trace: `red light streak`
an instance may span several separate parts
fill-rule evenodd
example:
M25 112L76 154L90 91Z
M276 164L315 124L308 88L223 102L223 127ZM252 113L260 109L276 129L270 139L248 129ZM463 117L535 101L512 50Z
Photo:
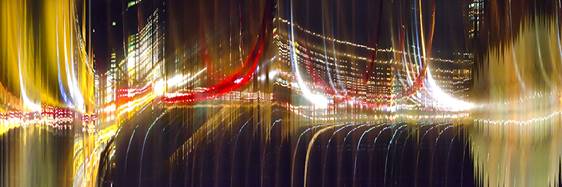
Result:
M163 96L162 101L168 104L189 104L214 98L215 97L220 96L244 86L249 82L255 72L263 53L264 48L271 30L271 22L273 10L266 8L263 18L261 32L256 43L251 51L250 55L245 60L242 67L216 84L207 88L202 92L195 92L179 93L172 96ZM266 6L272 8L271 1L267 1Z

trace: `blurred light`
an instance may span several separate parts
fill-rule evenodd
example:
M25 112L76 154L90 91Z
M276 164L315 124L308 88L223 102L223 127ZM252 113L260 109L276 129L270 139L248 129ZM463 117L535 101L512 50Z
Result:
M305 83L300 72L298 64L297 48L296 47L297 43L295 41L294 27L293 20L293 5L292 0L291 0L290 7L291 22L290 26L291 36L290 34L291 42L291 62L293 66L293 70L295 73L298 86L302 92L305 99L309 101L317 107L321 109L326 108L328 107L329 101L324 95L318 94L313 93L308 87Z

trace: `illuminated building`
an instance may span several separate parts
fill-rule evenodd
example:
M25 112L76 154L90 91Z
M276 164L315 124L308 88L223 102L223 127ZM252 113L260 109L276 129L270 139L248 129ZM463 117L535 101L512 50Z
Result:
M98 108L98 115L104 122L100 124L111 124L111 122L115 117L114 110L110 109L115 105L116 97L116 93L118 85L118 77L117 60L117 56L116 52L112 52L110 58L110 62L108 70L104 73L98 74L96 82L96 100Z
M484 58L482 55L484 52L484 43L486 43L482 37L482 30L485 28L481 28L485 25L485 6L488 2L485 0L469 0L465 8L466 37L468 46L470 50L469 52L473 54L473 61L476 63L473 63L472 67L475 71L485 67ZM477 74L473 73L473 80L484 80L480 78L476 78ZM483 93L479 92L476 92L470 95L477 96ZM487 89L480 87L475 87L474 90ZM474 86L479 85L483 85L477 81Z
M148 18L142 28L136 33L132 33L127 36L126 49L126 55L124 60L119 63L120 68L124 71L121 77L127 81L126 86L129 87L133 87L143 85L148 82L156 80L159 78L163 77L163 67L164 37L161 28L160 18L158 9L156 9Z
M122 11L123 25L123 51L124 55L123 59L118 61L117 68L118 88L127 88L143 86L147 83L163 77L164 51L164 33L162 15L164 8L164 3L158 5L150 1L134 0L126 0Z
M105 104L110 103L115 101L116 97L116 89L117 85L116 84L117 80L116 75L116 54L112 52L111 56L110 67L108 71L106 72L104 77L105 79L105 85L104 89L105 93L103 98Z
M482 25L483 25L484 19L484 10L485 0L471 0L468 4L467 10L468 24L468 38L472 40L472 39L476 39L479 38Z
M295 25L295 44L298 63L301 64L300 70L311 76L306 79L316 83L310 84L314 90L333 90L332 87L341 92L347 92L344 94L357 95L364 99L375 101L383 101L382 97L370 97L371 95L386 96L390 96L392 92L391 86L394 78L392 72L394 69L391 64L389 53L384 54L373 63L377 64L371 67L373 71L368 73L365 71L372 61L368 57L373 51L365 46L351 43L342 42L338 42L333 39L314 33L299 26ZM278 30L274 35L274 43L278 49L278 59L286 66L291 67L291 42L286 31L290 23L282 18L277 18L276 22L278 26ZM326 50L322 42L326 39L327 46L330 50ZM333 42L335 50L331 50ZM353 50L345 50L351 48Z
M296 24L293 24L294 40L294 45L288 33L291 22L282 18L276 18L275 22L277 26L274 36L274 43L278 51L278 59L284 66L294 68L292 64L292 53L298 56L296 58L301 72L305 72L307 84L311 89L318 90L336 95L350 95L368 102L385 103L398 94L405 90L404 85L408 78L408 73L406 69L420 69L416 63L406 63L418 55L394 49L390 47L377 49L364 45L336 39L313 32ZM436 80L444 91L463 98L467 97L471 86L473 57L470 53L456 53L454 59L429 58L430 70ZM292 45L296 48L294 53L291 51ZM377 58L372 58L375 53Z
M101 95L102 89L100 87L100 75L96 74L94 76L94 92L96 108L96 112L99 112L99 106L102 106L103 102Z
M442 90L453 95L458 98L465 99L469 98L469 92L472 85L472 66L474 63L474 54L467 52L457 52L453 54L453 61L438 62L434 62L431 69L433 77L434 77Z
M93 85L94 79L93 61L88 54L90 43L86 34L85 9L74 9L62 7L81 7L82 3L74 1L55 1L44 3L25 1L4 1L0 8L0 12L4 13L3 18L0 22L0 48L0 70L1 74L0 79L0 95L3 109L29 111L39 111L45 106L67 107L81 113L93 112L95 106Z
M161 20L160 9L156 8L151 13L139 26L137 22L138 7L142 6L142 1L134 1L134 3L129 3L124 13L126 18L123 22L124 26L125 42L124 40L123 58L119 58L122 56L116 53L121 50L113 49L110 59L110 66L106 72L100 76L100 97L102 98L101 113L100 118L107 124L112 124L121 120L121 114L120 107L130 100L125 97L128 97L138 88L153 84L164 78L164 37Z

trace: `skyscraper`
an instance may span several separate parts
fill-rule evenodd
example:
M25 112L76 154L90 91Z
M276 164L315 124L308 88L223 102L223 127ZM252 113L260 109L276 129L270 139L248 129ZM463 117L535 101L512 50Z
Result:
M468 24L467 28L468 30L467 34L469 39L472 40L476 40L479 38L484 19L485 0L472 0L468 3L467 12Z
M123 12L124 22L124 43L125 59L119 63L120 69L123 70L127 81L125 84L128 88L142 85L148 81L153 81L163 76L164 36L162 27L161 16L163 7L155 6L149 1L128 1Z

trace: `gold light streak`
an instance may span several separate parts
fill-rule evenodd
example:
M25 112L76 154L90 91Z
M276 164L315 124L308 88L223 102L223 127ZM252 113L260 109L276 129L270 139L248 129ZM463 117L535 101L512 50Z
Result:
M5 88L4 92L10 93L21 98L20 105L24 111L39 111L42 105L46 105L58 107L70 107L61 96L69 93L61 93L57 82L61 81L68 85L65 89L74 93L73 101L84 101L84 107L76 109L82 112L93 111L93 88L89 84L93 79L93 70L87 58L84 40L78 33L75 20L77 13L74 7L78 4L74 1L61 0L40 2L2 0L0 9L2 13L0 34L0 70L4 75L0 77L0 81ZM59 80L58 73L68 76ZM60 62L65 62L60 65L61 71L56 70Z
M330 77L325 82L329 83L335 94L319 91L317 82L310 80L303 80L304 75L299 69L299 61L305 61L309 58L318 63L325 63L328 69L328 61L332 59L338 75L337 66L351 66L352 71L356 69L356 63L347 63L337 64L337 57L328 57L326 48L321 45L310 45L305 42L301 43L296 42L295 30L327 42L337 43L355 50L366 50L375 53L379 52L392 54L395 58L389 60L371 59L355 56L355 54L341 51L334 51L334 55L338 54L345 57L376 64L390 64L393 70L391 71L401 77L400 72L404 71L406 82L398 78L401 83L402 89L407 89L402 93L392 94L388 106L370 105L364 106L384 109L391 111L396 111L400 102L407 102L412 101L423 106L428 105L443 111L468 111L473 108L473 104L456 98L443 91L437 84L426 85L436 82L429 72L430 70L429 64L434 61L447 62L453 62L449 60L431 57L432 46L435 28L435 2L417 0L412 4L416 10L411 16L415 23L409 30L416 38L409 39L415 49L410 52L410 47L406 48L402 45L397 46L394 41L392 47L384 48L375 48L364 45L338 39L311 31L294 22L290 17L288 21L279 16L275 21L282 25L287 27L286 33L280 32L276 33L275 38L282 41L276 43L279 48L281 58L287 58L293 69L295 83L291 85L291 89L296 90L318 109L326 108L326 102L329 105L336 104L335 101L344 99L351 105L362 105L362 98L339 93L335 88ZM408 39L403 35L393 36L393 40L403 41ZM318 54L322 59L312 57L307 53ZM283 47L283 38L287 38L287 47ZM340 91L345 93L347 89L344 85ZM430 2L430 7L425 7L424 2ZM390 82L398 77L394 76L388 82L390 87ZM307 77L315 77L314 71ZM448 99L444 101L439 100L444 96ZM402 54L405 59L396 58ZM313 50L321 51L321 55ZM350 88L357 85L349 84ZM396 23L403 27L403 23ZM421 38L420 42L417 37Z
M549 1L547 7L553 10L553 14L537 11L538 1L522 1L515 5L529 7L513 7L510 0L507 13L495 3L489 10L491 15L497 16L486 24L489 28L484 32L489 32L494 42L489 42L485 52L479 73L475 80L476 97L482 104L474 113L474 124L469 129L469 142L474 160L475 175L478 181L484 186L556 186L560 184L560 170L559 166L562 156L560 127L562 106L560 89L562 84L562 60L561 56L559 15L560 7L559 2ZM500 37L496 32L507 25L504 19L509 19L507 32Z
M535 22L528 20L526 21L532 24L522 26L519 33L510 44L491 49L486 57L488 64L485 70L487 75L492 75L485 79L481 79L485 84L494 85L488 90L490 103L502 102L515 100L538 93L549 93L559 90L559 86L561 82L560 73L562 73L562 61L559 52L558 40L556 39L559 34L555 19L550 19L542 17L539 21ZM528 50L531 48L539 51ZM513 70L518 69L518 71Z
M140 80L142 88L119 88L124 90L115 100L97 107L104 117L103 122L114 122L95 132L88 131L91 124L73 124L84 128L71 143L72 147L71 177L77 186L95 186L100 153L108 142L119 134L120 126L137 115L144 107L164 105L161 116L180 108L199 108L195 113L205 110L204 122L193 131L169 157L168 162L173 163L195 154L208 141L231 131L250 112L249 119L263 134L266 145L271 138L273 112L282 111L277 120L283 133L282 138L296 138L296 145L289 139L290 184L303 177L305 186L312 184L313 172L317 146L328 131L333 136L349 122L366 122L348 131L343 140L344 146L349 137L356 141L356 130L363 131L357 144L353 169L354 181L358 154L363 137L376 127L373 122L391 122L379 132L372 145L376 146L378 136L388 130L393 131L386 153L387 160L395 136L411 124L430 123L429 127L421 137L420 146L425 138L438 133L434 143L436 148L441 134L446 135L448 129L457 129L457 124L448 126L450 121L462 123L468 131L470 149L477 178L484 186L545 186L559 184L562 137L559 132L562 119L562 61L559 18L542 15L527 16L510 42L488 48L483 58L485 66L477 84L485 84L476 98L485 104L477 105L456 98L442 90L430 72L430 63L434 61L452 63L452 60L432 57L436 13L434 0L411 0L409 16L411 23L398 23L408 35L391 33L391 47L379 48L337 39L333 36L315 33L293 22L293 5L291 0L291 20L275 19L291 30L273 37L288 37L286 41L270 45L280 45L278 55L290 56L288 64L274 58L268 61L271 65L260 62L248 87L240 87L211 99L184 106L162 103L160 98L187 95L183 91L200 92L211 88L204 86L229 73L238 66L232 56L244 56L241 38L238 47L239 53L221 54L234 46L233 42L221 43L217 49L211 45L212 29L201 29L200 34L201 58L205 67L184 67L167 76L149 75L149 80ZM77 11L76 7L86 8L86 4L71 0L51 0L39 3L29 0L0 0L0 105L0 114L15 110L30 114L50 106L72 110L79 114L86 114L95 110L94 101L92 57L86 43L86 13ZM355 61L384 65L380 73L388 76L375 83L391 90L388 95L372 94L356 87L368 87L338 69L343 67L351 69L350 76L361 73L361 67ZM47 119L24 121L19 117L0 121L0 135L20 127L26 132L49 129L48 125L31 128L29 124L47 124ZM37 173L27 174L35 166L26 162L30 157L13 157L16 167L12 172L16 178L36 177ZM315 73L331 73L334 66L337 82L328 79L335 94L325 90ZM319 39L331 42L333 46L342 45L343 50L330 52L308 42ZM57 185L56 181L10 181L7 186ZM395 56L389 60L371 59L362 56L358 51ZM343 153L336 153L339 178L344 170ZM304 175L299 177L301 165L299 146L305 146ZM313 70L306 76L305 66L325 65L327 72ZM15 155L30 155L32 148L23 146ZM389 106L369 105L370 100L389 102ZM200 18L204 27L215 27L209 20ZM365 92L363 96L349 96L347 92ZM396 94L395 87L412 91ZM130 70L136 69L133 61L126 61ZM454 74L446 69L436 69L435 72ZM328 8L323 6L323 17L327 17ZM275 93L271 87L279 85L275 89L285 93ZM301 38L294 36L297 31L305 36ZM243 79L234 78L234 83L239 84ZM24 141L33 140L25 133ZM415 155L420 160L422 148ZM392 18L390 27L397 26ZM309 65L300 61L315 61ZM397 128L393 123L405 123ZM47 178L56 175L49 171ZM425 106L428 113L421 113ZM339 18L341 10L336 8ZM497 10L490 13L497 16Z
M296 36L294 31L293 24L291 24L290 32L290 37L291 41L289 42L291 46L291 60L293 69L296 76L296 80L298 85L302 92L304 97L309 101L316 106L321 109L327 108L327 107L330 102L330 100L322 94L319 94L312 91L304 81L299 68L299 62L297 53L298 49L297 50L298 43L294 41ZM290 3L290 9L291 23L293 22L293 1L291 0Z
M172 162L180 157L185 157L185 155L188 155L194 150L202 143L204 142L205 138L216 130L220 128L230 128L231 125L233 125L233 121L235 121L242 115L238 110L240 109L240 105L233 108L221 108L211 116L208 119L203 125L194 132L192 136L181 145L181 148L179 148L170 156L169 161Z
M331 126L324 127L316 132L314 134L310 140L309 139L309 143L307 147L306 156L305 154L304 172L303 176L304 182L303 186L307 186L308 166L309 161L311 152L316 139L320 135L324 132L333 128L338 127L338 125L330 125Z
M1 178L2 183L11 186L59 186L70 185L74 171L72 165L73 157L63 152L56 152L54 147L63 147L74 140L55 145L42 140L55 137L57 133L68 133L68 129L72 127L81 129L81 124L72 116L56 117L52 114L43 115L40 111L53 107L63 110L73 111L79 114L90 114L94 109L94 92L93 83L94 75L92 62L86 51L85 8L80 11L79 7L86 5L86 1L64 0L35 1L27 0L0 0L0 112L6 114L14 112L34 117L10 117L0 120L0 135L23 132L25 136L37 136L17 139L22 144L18 151L9 150L11 156L21 157L20 161L16 160L1 168L8 173L10 178ZM54 162L50 157L65 159L63 163ZM43 158L35 158L36 152L44 152ZM39 144L42 149L36 149Z
M474 160L475 173L479 181L484 183L485 186L550 186L559 184L559 165L562 152L559 145L562 145L562 138L559 125L551 125L561 123L560 115L554 115L552 117L534 121L524 121L523 123L509 122L492 122L480 120L476 122L474 126L470 127L469 134L470 138L471 150Z

